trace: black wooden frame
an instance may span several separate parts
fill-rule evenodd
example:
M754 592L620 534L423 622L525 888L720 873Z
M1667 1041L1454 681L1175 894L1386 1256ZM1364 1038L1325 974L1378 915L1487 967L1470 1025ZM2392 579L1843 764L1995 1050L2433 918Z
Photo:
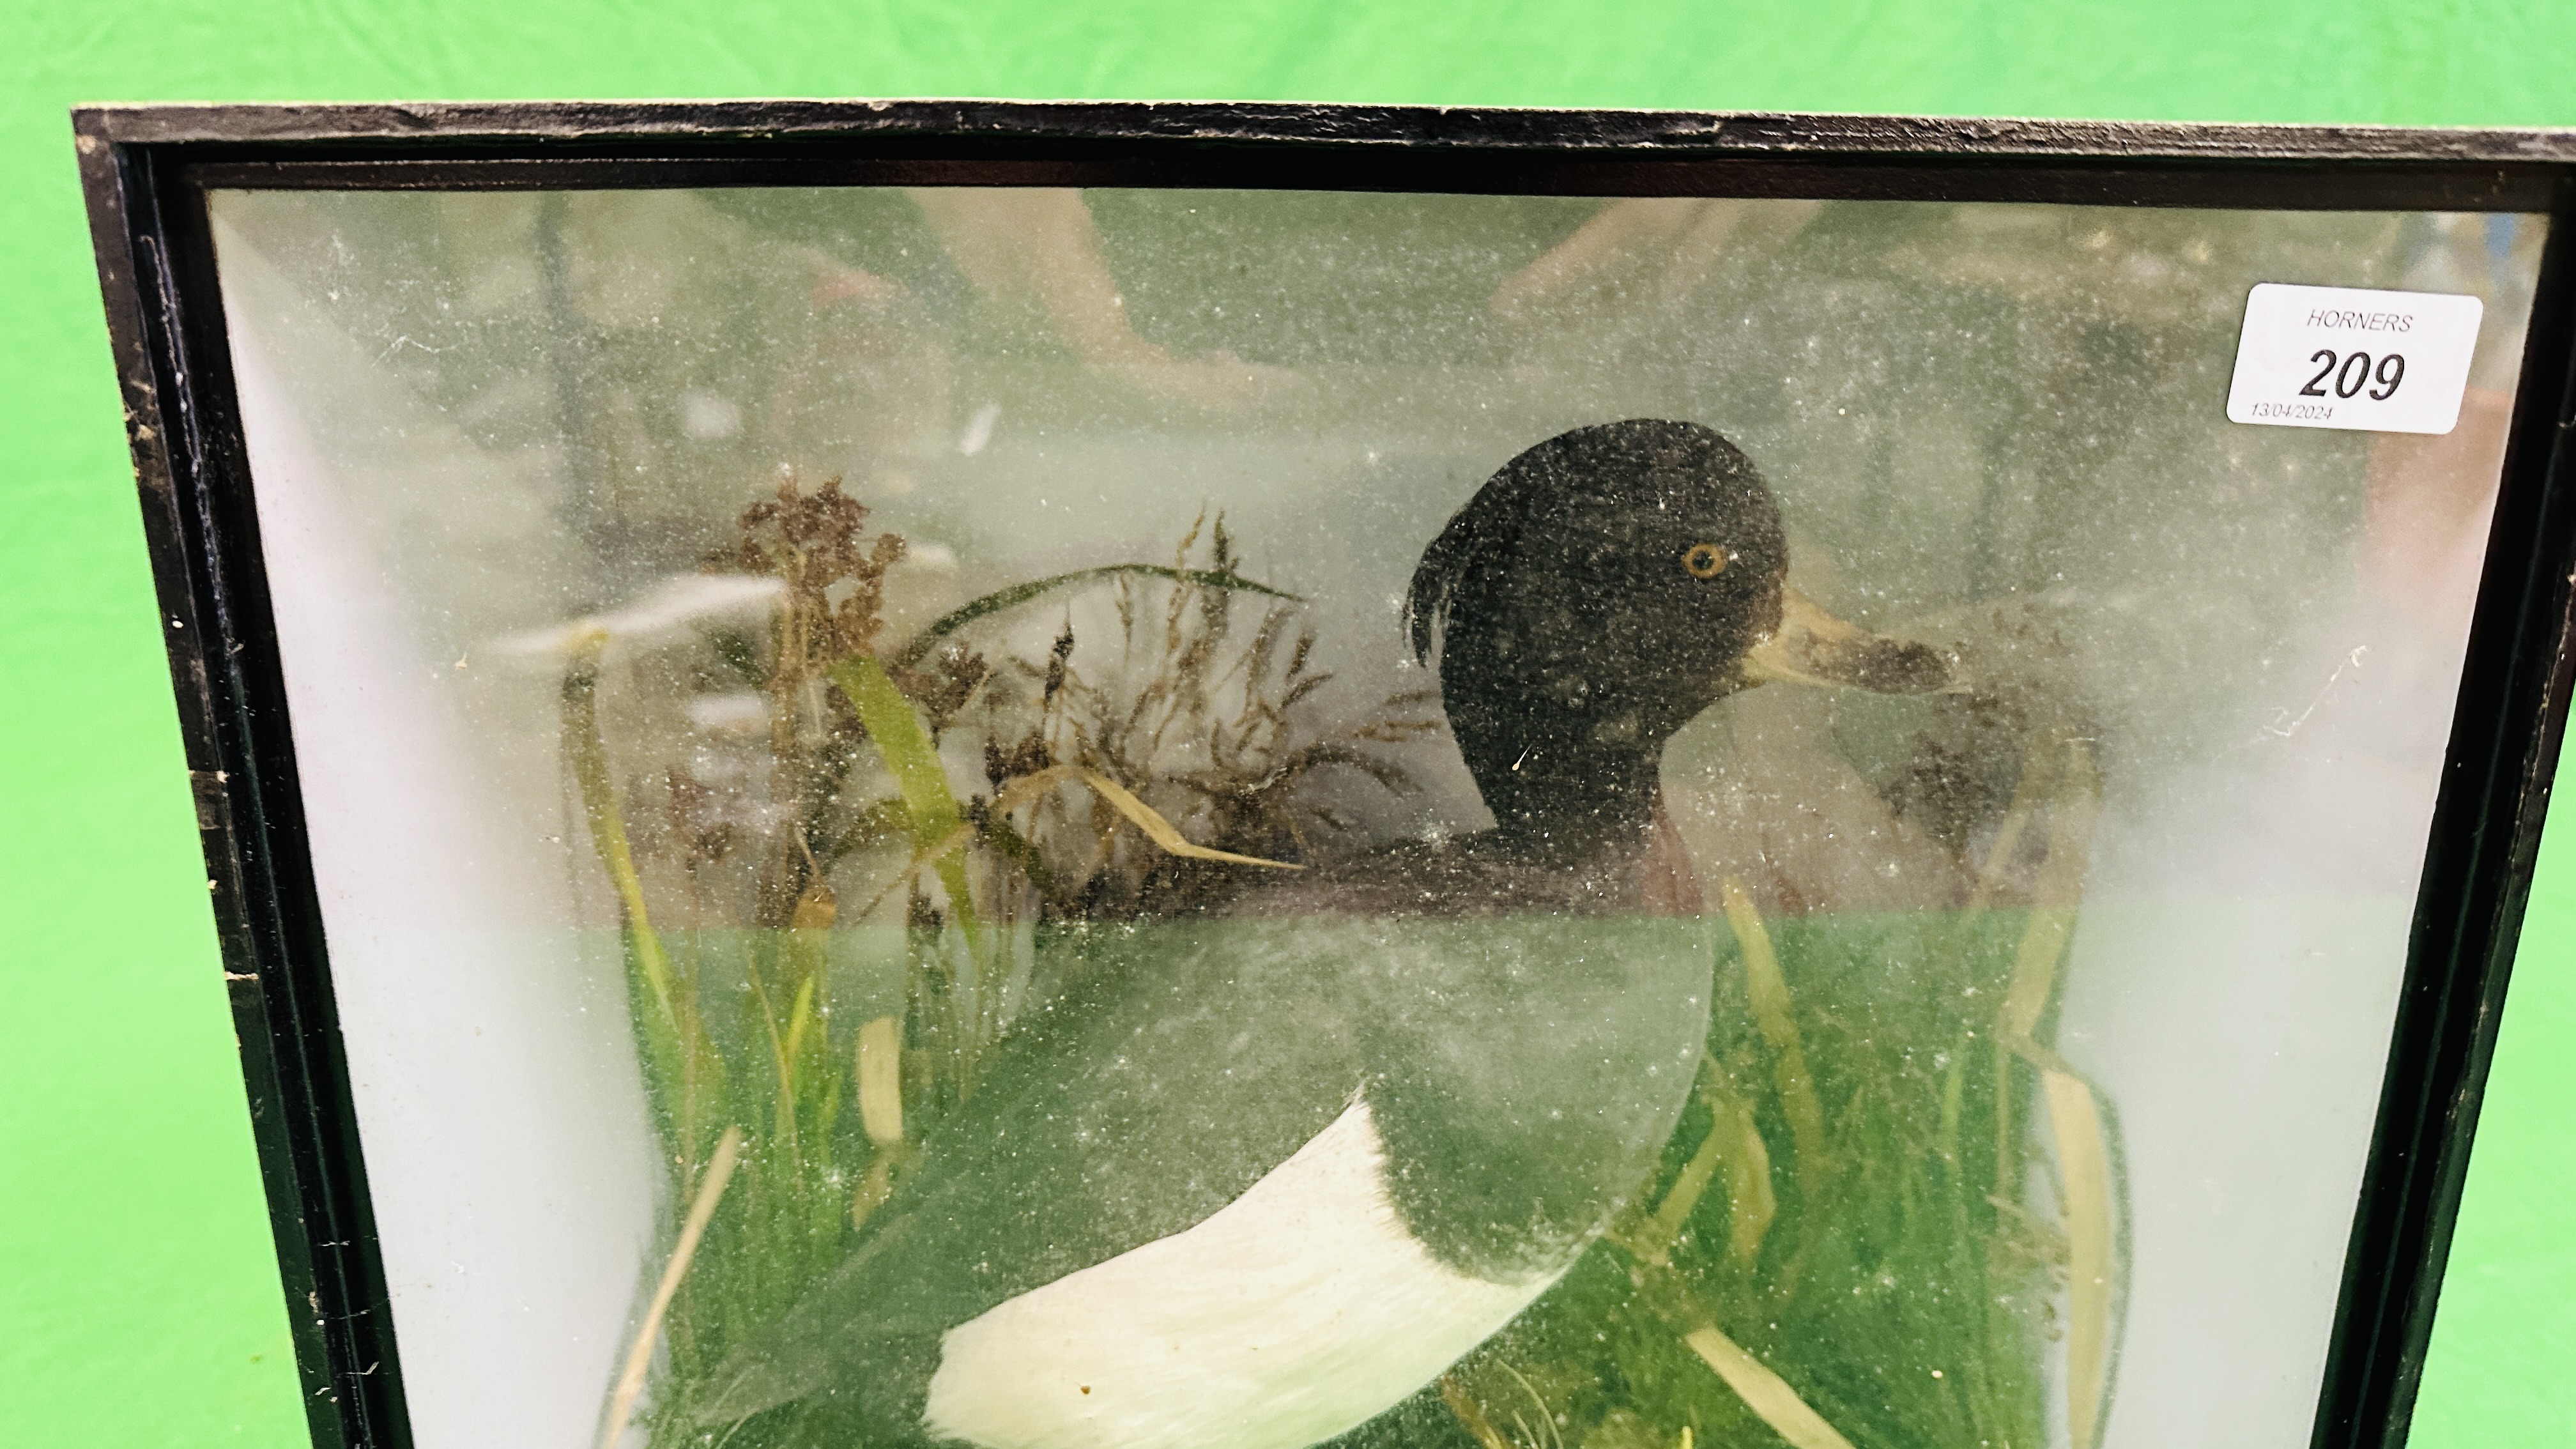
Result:
M2576 133L1314 106L807 101L787 102L94 107L74 112L74 128L258 1147L315 1442L331 1449L406 1449L411 1440L315 888L207 224L208 188L544 189L783 184L1087 185L2022 201L2131 206L2545 212L2551 220L2490 545L2421 883L2400 1004L2313 1434L2313 1449L2397 1449L2406 1433L2571 693L2571 592L2576 592L2576 291Z

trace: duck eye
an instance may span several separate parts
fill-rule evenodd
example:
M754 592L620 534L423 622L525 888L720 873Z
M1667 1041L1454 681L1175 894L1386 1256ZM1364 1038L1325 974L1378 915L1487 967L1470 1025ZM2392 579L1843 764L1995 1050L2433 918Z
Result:
M1702 542L1692 545L1686 552L1683 559L1684 568L1690 576L1700 579L1713 578L1721 574L1732 560L1731 552L1713 543Z

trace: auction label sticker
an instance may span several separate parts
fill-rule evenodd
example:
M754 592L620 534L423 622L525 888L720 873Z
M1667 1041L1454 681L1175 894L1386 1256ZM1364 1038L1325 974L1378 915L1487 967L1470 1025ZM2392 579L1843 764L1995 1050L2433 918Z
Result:
M2253 287L2248 298L2227 406L2229 420L2248 424L2446 435L2457 422L2480 325L2482 301L2467 295L2262 283Z

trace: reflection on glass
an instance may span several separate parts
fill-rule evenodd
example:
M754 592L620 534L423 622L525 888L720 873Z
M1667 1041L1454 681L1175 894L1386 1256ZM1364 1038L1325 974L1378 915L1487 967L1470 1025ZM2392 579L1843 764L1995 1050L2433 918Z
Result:
M2312 1411L2498 465L2541 226L2515 217L1287 193L846 189L521 195L223 194L220 259L314 851L412 1412L421 1443L1244 1445L2127 1444L2287 1442ZM2261 281L2477 293L2487 318L2459 428L2439 438L2230 425L2222 410L2247 288Z

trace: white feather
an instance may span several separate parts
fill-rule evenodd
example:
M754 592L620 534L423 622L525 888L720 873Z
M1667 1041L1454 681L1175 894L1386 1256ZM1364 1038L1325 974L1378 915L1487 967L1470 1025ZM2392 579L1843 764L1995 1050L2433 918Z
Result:
M1190 1229L1137 1248L999 1305L946 1334L923 1420L932 1434L998 1449L1300 1449L1355 1427L1416 1391L1515 1317L1561 1274L1515 1283L1485 1281L1440 1264L1408 1231L1386 1189L1384 1146L1365 1102L1356 1101L1334 1122L1230 1205Z

